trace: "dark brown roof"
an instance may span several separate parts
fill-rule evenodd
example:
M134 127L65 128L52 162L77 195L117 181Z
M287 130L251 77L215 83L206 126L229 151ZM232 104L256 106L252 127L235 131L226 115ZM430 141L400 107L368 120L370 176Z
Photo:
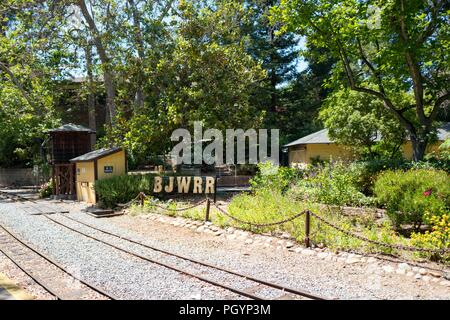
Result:
M76 124L68 123L70 124L65 124L57 128L51 129L46 132L52 133L55 132L79 132L94 133L96 132L91 129L80 125L74 125Z
M118 152L122 151L122 148L116 147L112 148L105 148L93 151L80 156L72 159L71 158L70 162L87 162L96 160Z

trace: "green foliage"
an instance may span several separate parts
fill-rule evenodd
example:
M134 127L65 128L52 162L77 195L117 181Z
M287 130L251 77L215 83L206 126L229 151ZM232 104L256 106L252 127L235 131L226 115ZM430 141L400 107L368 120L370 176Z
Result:
M328 130L329 135L335 142L349 147L357 154L363 157L373 157L377 155L381 155L389 157L394 157L400 154L399 150L404 140L404 131L394 117L390 114L386 113L382 101L375 99L368 95L343 88L332 93L326 100L324 105L321 110L319 118L323 121L325 126ZM408 103L410 99L405 99Z
M118 204L123 204L135 199L140 192L143 192L150 195L153 191L153 187L154 175L124 175L96 181L94 188L98 196L98 199L102 206L110 208L114 208Z
M51 80L61 60L55 52L58 50L59 40L55 39L51 40L44 34L49 31L48 28L61 18L60 12L50 12L44 4L31 1L19 1L5 0L0 3L0 144L0 166L32 166L34 158L38 158L40 144L45 136L45 130L57 125L59 121L58 116L54 110L54 87ZM51 50L47 47L52 40L54 45Z
M435 168L444 170L450 173L450 139L448 139L440 145L437 151L434 151L426 155L425 158L426 163Z
M327 51L318 48L310 47L309 51L322 54L324 58L320 58L301 52L305 63L307 63L307 68L299 72L295 78L288 82L288 81L279 86L279 98L277 102L276 112L268 113L265 122L267 127L276 128L280 128L280 139L282 144L286 144L323 128L323 126L318 119L319 110L325 98L327 97L331 90L324 86L325 81L329 76L330 72L335 61L333 58L327 55ZM263 103L267 106L267 98Z
M309 48L323 49L338 61L334 66L332 74L327 84L330 88L339 88L343 85L349 86L352 90L369 95L385 104L384 113L393 115L400 126L411 135L411 140L414 146L414 160L418 161L422 160L439 114L443 113L449 98L448 88L450 64L449 53L450 43L449 38L448 3L444 1L424 1L420 0L402 1L401 6L398 1L314 0L281 0L280 5L272 10L274 22L284 22L284 30L297 33L307 38ZM409 96L411 92L415 92L411 105L402 98Z
M168 138L172 131L178 128L190 129L195 121L201 121L205 127L223 130L227 128L258 128L262 124L264 112L251 103L255 90L266 77L266 73L261 66L246 50L245 34L241 30L242 24L247 23L248 19L244 6L238 1L217 1L217 6L214 10L195 1L182 1L179 5L179 16L171 38L164 38L167 44L156 57L151 54L144 62L151 71L144 70L149 82L143 89L147 99L138 112L129 113L130 106L125 105L119 112L115 128L110 128L103 144L115 143L126 147L135 163L145 163L149 156L163 154L174 145Z
M288 195L284 195L266 190L253 195L243 194L234 197L228 207L228 211L235 217L241 220L261 224L275 222L289 218L306 209L315 213L346 231L362 235L376 241L392 244L407 244L407 240L397 235L392 229L392 225L387 222L380 224L370 214L351 217L345 215L339 210L333 210L313 203L301 201ZM337 230L311 217L311 239L314 244L321 244L334 250L350 250L360 252L381 252L387 254L401 254L396 250L367 243ZM212 219L213 223L223 227L231 226L258 233L280 234L282 232L287 232L302 244L305 236L305 221L303 216L288 223L268 227L258 228L237 222L213 210Z
M233 198L232 202L228 205L228 211L234 216L244 221L263 224L280 221L293 216L298 213L307 209L314 210L318 210L318 205L311 205L297 201L293 201L293 199L278 192L272 192L268 189L260 190L256 195L241 194ZM221 221L222 225L230 225L249 230L261 232L270 232L285 231L290 233L295 237L300 239L304 234L304 219L299 218L288 224L271 226L262 228L255 228L248 225L241 224L226 217L222 217Z
M290 186L293 181L299 177L300 173L297 169L290 168L284 167L278 167L274 166L271 162L266 162L258 164L258 172L250 181L251 186L254 191L258 192L262 190L269 190L272 192L277 192L282 193L286 191Z
M51 196L53 192L53 184L51 180L50 182L43 184L40 188L39 193L39 197L42 198L47 198Z
M386 207L389 217L397 228L402 224L412 224L417 228L425 222L424 216L427 212L432 215L439 215L446 211L450 210L450 176L444 171L424 169L413 169L405 172L400 170L383 172L375 182L374 191L379 202Z
M448 212L441 215L426 215L426 221L432 226L431 231L427 231L424 233L413 233L411 236L412 243L417 246L433 250L446 249L450 248L450 216ZM439 260L450 261L450 254L444 254L428 253L424 252L419 255L434 260Z
M358 190L369 196L373 195L373 187L378 175L383 171L389 170L402 169L408 169L412 167L412 163L408 161L401 159L397 159L375 158L376 159L354 162L349 165L349 170L352 171L356 179L356 183Z
M334 205L354 205L356 206L372 204L372 200L364 195L358 188L359 177L356 171L349 170L348 164L337 162L335 163L327 163L313 168L307 173L305 177L299 180L291 190L292 195L300 199L320 203Z
M255 194L239 194L233 198L226 209L230 214L240 220L258 224L265 224L285 220L307 209L317 214L350 234L343 233L311 216L311 232L310 237L313 244L327 247L333 250L348 250L363 253L381 253L391 255L402 256L409 259L422 258L438 259L445 262L446 257L441 255L413 254L393 248L372 244L356 238L352 234L357 234L377 242L393 245L415 246L434 249L448 246L448 234L450 225L448 225L448 213L436 218L427 218L427 222L434 226L431 232L423 234L413 234L412 239L405 238L397 233L392 223L388 220L379 221L370 209L356 215L348 215L339 208L303 201L291 193L275 192L269 188L259 188ZM211 223L224 228L231 226L256 233L278 235L282 233L288 233L301 244L305 238L305 221L303 216L287 223L265 227L255 227L232 219L212 207L210 214ZM165 210L155 206L155 199L145 200L144 208L137 206L131 207L131 213L135 215L156 213L187 218L202 221L205 217L205 207L199 207L185 211L174 212ZM178 202L170 200L166 203L156 202L160 205L174 209L186 208L190 204L182 201ZM279 182L260 180L275 188L280 186Z

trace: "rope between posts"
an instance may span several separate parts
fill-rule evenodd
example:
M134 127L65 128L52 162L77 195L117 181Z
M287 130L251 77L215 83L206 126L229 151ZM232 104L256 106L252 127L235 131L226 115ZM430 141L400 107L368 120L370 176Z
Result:
M365 237L345 230L338 226L326 220L320 216L310 211L310 214L325 224L347 235L372 244L386 247L405 251L422 252L437 253L441 253L450 252L450 248L444 249L430 249L407 246L399 245L394 245L373 240L369 239Z
M141 197L141 193L139 194L135 197L135 198L128 202L122 205L119 206L123 209L127 209L128 208L134 203Z
M245 221L235 217L214 203L214 206L222 213L228 217L240 223L249 225L257 227L264 227L284 224L298 218L307 212L312 216L316 218L324 223L329 226L347 235L372 244L391 248L401 250L408 251L436 253L441 253L450 252L450 249L430 249L414 247L399 245L393 245L369 239L360 235L347 231L326 220L320 216L308 210L306 210L292 217L278 222L263 224L258 224Z
M288 222L292 221L298 218L304 214L307 210L301 212L291 217L281 221L270 223L262 224L245 221L242 220L233 216L223 209L219 207L216 203L212 204L222 213L233 220L234 220L240 223L245 224L256 227L266 227L284 224Z
M205 199L191 206L184 208L175 209L169 208L159 205L155 203L151 203L151 205L167 211L178 212L190 210L197 207L201 205L207 201L207 199ZM143 193L142 193L137 197L141 196L145 199L148 199L148 196Z
M212 202L215 208L224 215L237 222L243 224L256 227L267 227L285 224L294 220L302 216L307 213L332 228L351 237L355 238L368 243L393 249L415 252L442 253L450 253L450 248L436 249L430 249L407 246L399 245L394 245L369 239L353 232L347 231L318 215L308 210L305 210L293 216L277 222L267 223L255 223L239 219L220 207L214 202L208 198L186 208L174 209L164 207L155 203L150 204L167 211L177 212L189 210L197 207L208 201ZM142 201L148 198L142 191L137 197L123 206L128 206L139 199Z

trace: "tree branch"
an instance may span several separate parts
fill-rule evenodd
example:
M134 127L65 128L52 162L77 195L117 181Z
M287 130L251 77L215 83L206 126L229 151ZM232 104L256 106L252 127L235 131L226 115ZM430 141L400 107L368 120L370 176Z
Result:
M382 94L385 94L385 91L382 83L381 76L377 70L375 68L372 63L370 63L366 55L365 54L360 40L358 36L357 38L358 48L362 59L363 61L368 67L371 70L377 81L379 89Z
M450 101L450 92L446 92L446 93L437 98L437 100L436 100L432 111L429 117L428 116L428 121L430 125L436 118L438 113L441 108L441 104L442 106L444 103L444 107L448 106Z
M372 89L361 87L356 85L356 83L353 72L351 67L345 50L338 40L337 42L340 49L340 55L345 68L348 80L349 80L350 88L355 91L364 93L369 94L378 98L383 101L386 109L393 113L403 126L411 133L415 133L416 131L414 125L402 115L403 112L399 112L395 107L391 100L388 98L384 92L380 92Z
M427 120L424 111L424 90L422 81L423 81L422 75L419 67L415 60L413 53L411 52L408 33L406 29L405 16L404 0L401 0L401 11L399 19L400 25L400 37L405 47L405 56L408 68L409 73L411 77L413 84L413 89L415 97L416 103L416 110L419 120L421 124L426 124Z
M19 90L25 99L28 103L34 110L39 111L39 114L42 114L41 110L37 106L31 98L19 80L15 76L9 68L2 62L0 62L0 69L7 73L13 83Z
M168 13L174 2L174 0L169 0L166 5L162 11L162 12L158 20L159 23L161 23L164 18L165 18Z
M444 3L443 1L439 1L436 3L432 2L436 5L430 10L432 11L431 16L431 20L427 27L422 34L418 37L417 42L419 44L421 44L433 34L436 28L437 24L436 25L438 12L442 9Z
M115 94L114 77L111 68L110 64L110 60L107 54L98 30L93 18L90 14L86 5L85 0L78 0L78 6L79 6L92 34L94 43L97 49L102 65L104 76L104 80L107 96L106 102L108 108L111 126L114 122L116 113L115 100Z

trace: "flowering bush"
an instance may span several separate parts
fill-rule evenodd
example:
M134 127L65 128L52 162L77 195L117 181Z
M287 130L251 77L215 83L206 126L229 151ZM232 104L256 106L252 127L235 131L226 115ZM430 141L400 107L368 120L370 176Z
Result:
M434 215L425 215L426 221L432 226L431 231L427 231L424 233L413 233L411 236L411 240L414 245L426 248L433 249L439 249L450 248L450 214L447 212L440 216ZM442 256L434 254L435 258L441 259Z
M47 198L51 196L52 195L53 187L52 181L45 183L44 184L40 186L39 193L40 198Z
M386 207L388 215L394 224L398 227L402 224L412 223L417 230L423 224L425 213L438 216L450 209L450 177L445 171L425 169L415 169L404 172L400 170L396 171L387 171L381 174L375 182L374 191L380 203Z

